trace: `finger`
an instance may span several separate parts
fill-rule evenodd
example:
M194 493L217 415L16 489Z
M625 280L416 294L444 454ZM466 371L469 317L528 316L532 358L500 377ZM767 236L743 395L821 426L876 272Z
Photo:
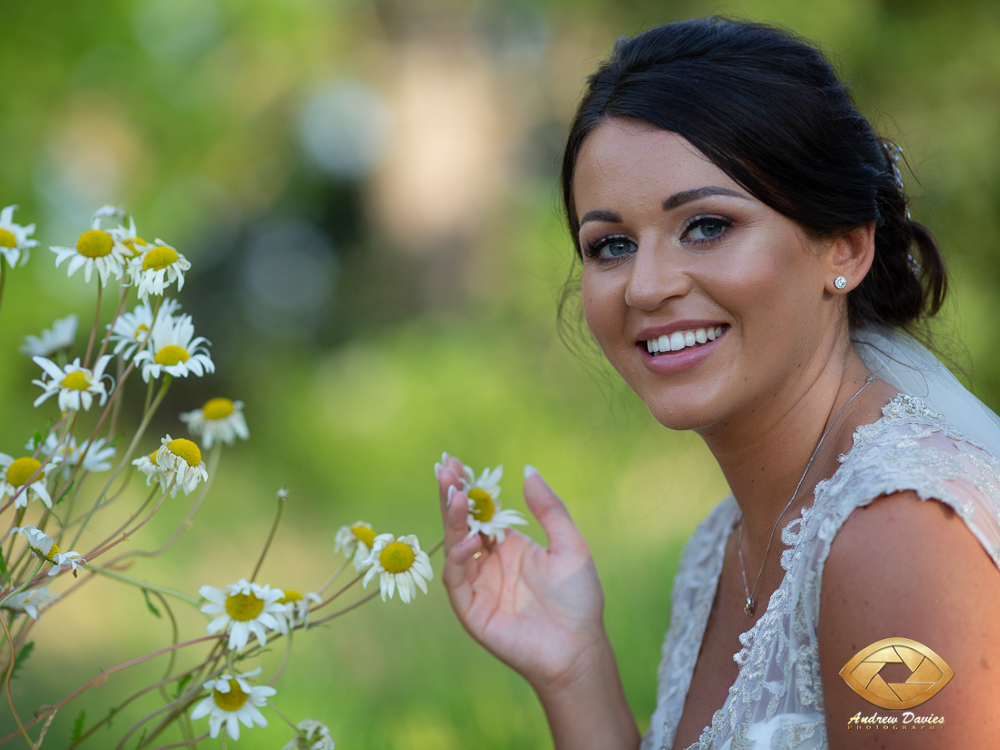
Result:
M442 580L454 608L460 615L468 611L472 604L474 594L472 584L478 574L479 568L479 562L474 556L482 549L482 535L469 533L463 541L453 546L445 560L445 565L442 574Z
M450 504L442 507L444 526L444 543L445 555L449 554L452 547L460 543L468 535L470 530L467 523L468 511L468 499L465 493L453 488L448 491L451 496Z
M525 475L524 490L525 498L529 509L538 520L547 537L550 550L569 549L576 551L586 550L587 546L561 499L556 495L534 467L526 465L524 471Z

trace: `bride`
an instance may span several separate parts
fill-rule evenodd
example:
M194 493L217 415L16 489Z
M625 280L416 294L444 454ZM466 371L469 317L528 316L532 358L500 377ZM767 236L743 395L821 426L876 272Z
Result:
M814 47L780 29L729 20L702 19L661 26L620 42L592 77L570 132L563 165L563 190L570 231L582 262L581 293L587 325L609 361L665 428L696 431L711 449L732 490L690 537L673 585L671 618L663 648L657 708L642 740L627 703L602 620L603 596L591 555L564 505L534 468L525 467L525 498L549 538L547 549L514 531L500 544L469 532L461 461L452 457L436 468L445 528L445 584L458 617L472 637L527 679L543 704L557 748L720 748L987 748L1000 744L1000 498L1000 427L996 418L910 335L943 303L945 268L930 232L909 217L894 147L882 141L855 108L829 62ZM868 646L887 639L909 638L935 667L885 655L851 686L845 666ZM928 700L905 703L950 669L954 676Z

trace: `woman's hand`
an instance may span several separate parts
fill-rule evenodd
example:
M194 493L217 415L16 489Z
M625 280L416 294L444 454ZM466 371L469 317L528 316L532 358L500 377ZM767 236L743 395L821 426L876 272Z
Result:
M538 473L528 469L524 487L526 502L548 537L549 548L542 547L520 532L510 530L502 544L491 543L479 534L469 536L467 495L460 491L461 462L450 457L438 473L444 530L445 565L443 579L456 613L467 631L493 654L525 677L538 690L554 689L584 676L590 669L588 662L607 642L603 624L603 595L588 545L577 530L564 505Z
M445 567L442 577L453 607L466 630L488 650L527 679L538 694L549 721L556 747L578 750L636 749L639 743L639 734L624 695L615 659L603 625L603 594L590 551L562 503L536 471L526 466L524 491L527 504L547 535L549 548L542 547L520 532L510 530L502 543L489 543L479 534L469 535L467 495L460 490L461 461L445 456L446 463L436 468L444 528Z

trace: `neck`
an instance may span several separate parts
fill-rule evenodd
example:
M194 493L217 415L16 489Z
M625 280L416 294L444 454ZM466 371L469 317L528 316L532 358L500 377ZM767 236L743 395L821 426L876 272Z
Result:
M718 462L741 509L743 518L743 543L751 587L754 583L750 571L760 568L773 530L776 538L769 556L779 559L772 550L781 546L780 534L775 530L795 516L803 505L811 504L815 483L836 469L836 457L847 450L860 417L867 416L871 406L867 399L855 399L837 418L837 413L865 384L868 371L845 338L842 345L828 348L804 373L773 396L763 408L758 400L743 414L734 416L723 423L699 431ZM828 429L827 433L808 471L807 464Z

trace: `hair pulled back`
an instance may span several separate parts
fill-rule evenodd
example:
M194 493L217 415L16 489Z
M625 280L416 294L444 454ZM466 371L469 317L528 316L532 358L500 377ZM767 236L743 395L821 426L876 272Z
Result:
M911 220L891 149L853 105L850 93L824 55L807 42L782 29L760 24L712 17L664 25L618 41L608 59L592 74L571 128L562 164L563 199L570 230L579 255L579 223L572 191L574 169L582 143L599 124L609 117L632 118L681 135L756 198L800 224L813 238L830 238L875 221L875 256L869 273L847 297L849 327L880 325L908 327L940 309L947 288L944 262L929 229Z

